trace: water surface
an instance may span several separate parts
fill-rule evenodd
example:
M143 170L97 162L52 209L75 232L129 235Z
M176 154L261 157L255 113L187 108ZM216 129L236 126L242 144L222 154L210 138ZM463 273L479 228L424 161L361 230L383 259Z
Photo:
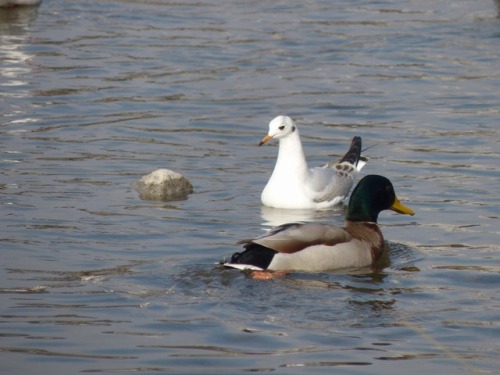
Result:
M268 372L278 374L321 373L367 374L396 373L483 374L498 373L500 344L498 288L500 277L499 205L500 23L493 1L371 1L250 2L88 1L45 0L39 8L0 10L0 220L2 257L0 272L1 369L6 373L214 373ZM342 224L343 208L320 212L286 212L261 208L259 196L274 166L277 145L257 147L271 119L278 114L288 114L297 121L310 165L318 165L344 153L353 135L361 135L370 161L361 174L383 174L392 179L399 197L417 212L414 218L386 212L379 219L391 251L380 267L318 274L295 273L265 283L217 266L217 261L237 250L236 241L256 235L278 222L303 220ZM159 167L174 169L190 178L196 191L187 200L178 202L142 202L131 186L135 180Z

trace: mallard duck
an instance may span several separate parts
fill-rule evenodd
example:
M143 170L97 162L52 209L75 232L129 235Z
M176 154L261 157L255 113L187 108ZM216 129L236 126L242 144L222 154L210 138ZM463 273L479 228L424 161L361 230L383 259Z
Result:
M380 212L389 209L401 214L414 215L414 211L400 202L396 196L392 183L385 177L377 175L368 175L361 179L353 191L348 206L344 227L317 223L309 223L301 224L297 223L285 224L274 228L267 233L254 239L240 241L245 250L234 254L228 262L223 262L224 266L240 269L279 271L305 271L316 272L341 268L366 267L379 259L383 252L384 246L384 241L382 233L377 224L377 219Z
M354 137L348 151L339 162L331 162L321 167L309 168L304 155L298 129L293 120L287 116L279 116L270 121L268 134L261 141L259 146L273 139L277 139L279 143L279 150L277 160L272 174L261 195L262 204L269 207L289 209L323 209L331 207L341 202L349 193L352 187L355 176L365 164L367 159L361 156L361 137Z

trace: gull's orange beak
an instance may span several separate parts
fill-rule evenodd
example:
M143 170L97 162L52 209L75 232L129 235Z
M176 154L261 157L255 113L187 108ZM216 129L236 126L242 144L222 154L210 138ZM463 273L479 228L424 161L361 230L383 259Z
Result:
M272 137L268 135L267 135L260 141L259 146L261 146L265 143L272 139Z

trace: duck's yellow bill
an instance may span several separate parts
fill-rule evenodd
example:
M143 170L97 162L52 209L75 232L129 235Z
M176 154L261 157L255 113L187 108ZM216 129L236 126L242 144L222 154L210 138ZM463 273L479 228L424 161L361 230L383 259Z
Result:
M261 146L265 143L272 139L272 137L268 135L267 135L260 141L259 146Z
M390 209L396 212L401 214L405 214L413 216L415 213L412 209L408 207L401 203L397 197L396 197Z

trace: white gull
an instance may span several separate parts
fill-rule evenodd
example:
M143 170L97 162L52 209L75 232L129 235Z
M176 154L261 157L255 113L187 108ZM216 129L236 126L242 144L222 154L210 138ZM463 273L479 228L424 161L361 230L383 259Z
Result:
M277 161L273 172L261 195L262 204L269 207L289 209L326 209L338 204L347 197L351 189L356 175L366 163L367 159L361 156L361 137L354 137L348 151L339 162L330 162L321 167L309 168L303 151L298 129L293 120L287 116L279 116L270 121L268 134L262 139L259 146L275 138L279 141L279 149Z

